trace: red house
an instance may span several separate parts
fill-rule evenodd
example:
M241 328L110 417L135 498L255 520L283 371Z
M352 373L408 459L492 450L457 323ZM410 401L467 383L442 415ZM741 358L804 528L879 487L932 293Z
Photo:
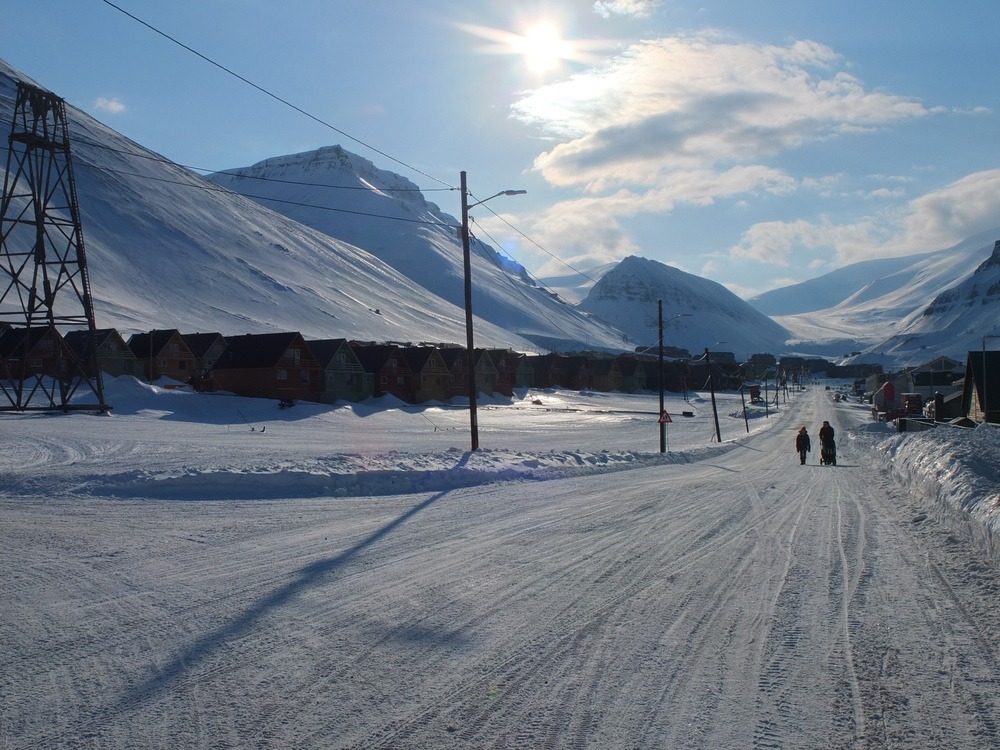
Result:
M302 400L319 402L323 385L320 364L298 331L266 334L250 334L226 338L227 346L210 373L216 388L245 396L277 399L283 402Z

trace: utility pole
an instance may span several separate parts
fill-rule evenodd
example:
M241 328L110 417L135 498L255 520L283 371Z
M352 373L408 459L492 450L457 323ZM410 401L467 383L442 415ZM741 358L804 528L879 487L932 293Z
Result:
M708 368L711 399L717 442L721 444L721 433L718 416L714 384L714 378L712 372L709 355L709 349L705 348L705 354L706 364Z
M666 425L663 420L664 406L664 382L663 353L663 320L662 299L658 299L658 318L659 326L658 349L659 371L659 437L660 453L665 453L666 449Z
M462 224L460 229L463 248L465 316L468 364L468 380L471 446L471 451L478 451L479 443L477 412L477 388L476 381L472 302L471 257L471 249L469 225L469 209L501 195L511 196L525 194L526 190L503 190L470 206L468 202L467 177L466 171L461 171L460 178Z
M43 89L19 81L12 120L0 212L0 322L12 321L12 328L5 337L12 347L0 360L0 390L7 400L0 410L60 411L95 409L106 413L101 372L96 359L96 328L70 149L69 132L64 100ZM65 326L85 326L79 349L68 347L59 328ZM80 386L90 389L96 403L70 403ZM43 342L52 348L53 356L43 358L33 354Z
M469 212L466 172L462 171L460 175L461 206L462 216L462 238L463 248L465 316L467 343L468 392L470 419L471 451L478 451L479 443L477 413L477 390L475 374L475 363L472 304L471 259L468 217Z

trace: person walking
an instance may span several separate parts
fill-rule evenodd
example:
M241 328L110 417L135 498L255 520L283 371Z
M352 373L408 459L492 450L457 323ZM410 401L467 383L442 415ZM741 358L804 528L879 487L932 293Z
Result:
M821 462L830 465L836 465L836 453L834 435L834 428L830 425L828 421L824 421L822 426L819 431L819 436L821 443Z
M802 426L796 437L795 446L800 458L800 464L804 465L806 462L806 455L811 449L811 442L805 426Z

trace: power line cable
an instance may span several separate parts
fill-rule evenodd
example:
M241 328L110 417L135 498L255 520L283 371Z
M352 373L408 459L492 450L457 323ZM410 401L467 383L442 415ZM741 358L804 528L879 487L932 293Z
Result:
M593 283L598 281L585 272L576 268L549 251L539 243L514 226L502 216L488 206L483 207L518 235L555 260Z
M109 0L101 0L106 4L154 32L262 93L327 128L402 166L426 177L440 184L453 188L449 183L434 176L377 148L370 144L338 128L324 120L250 80L193 48L120 7Z
M206 191L234 195L256 201L268 201L301 207L403 222L454 229L459 228L457 224L387 215L313 204L266 196L259 196L247 193L237 192L223 186L208 182L208 184L197 184L193 181L174 180L117 169L93 163L75 154L74 162L105 172L138 178L142 180L178 185ZM335 188L340 186L327 186L310 183L301 184ZM0 151L8 151L8 147L0 146ZM168 159L163 162L173 165ZM354 188L356 189L367 190L366 188ZM121 152L127 154L131 152Z

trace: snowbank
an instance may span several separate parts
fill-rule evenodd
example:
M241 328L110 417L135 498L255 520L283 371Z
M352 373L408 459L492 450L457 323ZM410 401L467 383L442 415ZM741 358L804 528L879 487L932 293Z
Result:
M941 511L960 518L972 537L992 556L1000 557L1000 429L984 424L972 429L943 426L929 431L910 433L891 432L892 425L873 424L860 427L856 436L876 450L888 462L895 476L918 492L933 499Z

